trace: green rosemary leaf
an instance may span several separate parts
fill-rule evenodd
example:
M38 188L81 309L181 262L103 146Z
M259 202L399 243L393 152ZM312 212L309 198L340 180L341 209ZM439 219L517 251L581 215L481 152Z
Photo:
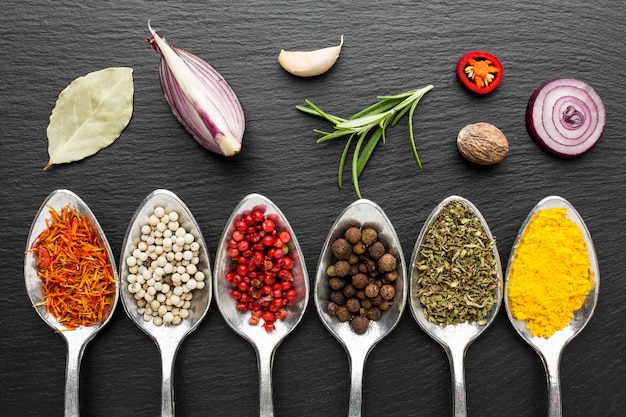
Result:
M317 131L316 132L324 135L317 140L317 143L321 143L335 138L344 136L352 134L353 132L347 130L343 130L341 131L337 131L330 133L323 132Z
M357 129L370 128L375 126L381 122L386 116L385 112L381 114L373 114L366 116L361 117L357 119L350 119L340 123L336 124L335 129Z
M408 120L408 125L409 137L412 153L417 165L419 169L422 169L422 165L417 151L414 139L412 124L413 115L416 107L420 100L416 100L410 108Z
M403 100L399 99L396 100L392 99L388 100L379 101L366 108L352 116L350 119L356 119L372 114L377 114L385 112L389 110L399 104Z
M338 187L342 189L343 169L344 171L345 162L350 146L350 145L355 134L353 133L349 138L345 145L341 156L339 165L338 170Z
M372 133L364 146L362 151L358 158L357 165L357 177L361 177L360 176L382 136L382 129L378 129Z
M359 153L362 144L366 136L366 133L361 133L357 142L354 151L352 161L352 180L355 191L358 198L361 199L362 197L359 186L358 181L357 169Z
M377 99L382 100L399 99L403 99L409 97L414 94L419 90L415 89L414 90L410 90L406 92L391 96L377 96Z
M414 139L412 118L417 104L424 95L432 89L432 84L422 88L405 92L392 96L377 96L378 101L357 113L348 119L341 118L325 112L309 100L305 100L307 106L296 106L297 109L305 113L323 118L334 124L334 130L330 132L315 130L318 134L323 135L316 141L319 143L340 137L349 136L340 159L338 175L338 186L342 186L343 172L348 153L352 144L354 135L358 136L352 158L351 170L353 187L358 197L361 198L361 194L358 181L360 176L372 155L375 148L380 141L386 143L386 129L395 125L404 115L409 114L409 135L411 150L418 167L422 167L417 152Z

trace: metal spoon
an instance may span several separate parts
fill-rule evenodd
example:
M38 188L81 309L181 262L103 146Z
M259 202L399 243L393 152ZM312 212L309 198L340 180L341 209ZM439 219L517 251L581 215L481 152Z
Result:
M41 206L31 226L28 238L24 263L24 273L26 288L31 301L39 316L53 329L63 337L68 348L66 365L65 400L65 417L76 417L80 414L79 391L79 383L80 365L86 346L110 319L117 304L119 290L117 270L114 257L104 233L92 212L83 200L74 193L68 190L60 189L50 193ZM43 298L41 280L37 275L36 255L30 251L34 242L43 231L47 228L46 221L50 219L49 209L51 208L59 212L68 205L76 209L79 214L89 219L95 233L99 234L106 249L112 274L115 278L116 288L113 302L109 306L104 314L101 322L92 326L81 326L74 330L69 330L52 316L43 305L37 305Z
M507 314L516 331L539 355L546 369L549 392L549 417L560 417L562 412L559 365L563 350L567 345L586 325L593 314L597 301L599 291L600 277L597 256L591 236L581 216L571 204L563 198L558 196L550 196L541 200L531 211L520 229L510 256L507 268L507 276L508 276L514 255L521 237L533 216L540 210L551 208L566 208L568 219L575 222L581 229L587 248L590 265L590 271L593 277L593 288L588 295L580 309L574 312L574 316L565 328L556 332L548 338L534 337L526 327L526 322L514 319L511 313L508 298L508 285L505 291L505 303Z
M421 250L424 238L440 212L450 201L462 201L473 210L479 219L489 239L494 239L484 218L475 206L465 198L458 196L450 196L443 200L431 213L424 224L415 246L411 260L412 276L410 284L410 305L413 316L421 328L444 348L449 360L451 369L454 395L453 402L453 412L455 417L462 417L467 415L466 395L464 368L464 359L468 348L475 339L488 328L496 316L502 299L503 277L499 254L494 245L494 255L497 262L496 272L499 283L495 291L496 301L484 322L462 323L443 327L427 320L422 304L416 295L418 288L416 277L418 273L415 264Z
M297 326L305 312L309 296L309 286L308 275L303 255L294 232L283 214L277 206L267 198L259 194L249 194L241 200L234 210L225 227L217 250L214 274L214 285L217 305L227 324L237 333L245 339L255 348L258 364L260 395L260 417L274 417L274 410L272 392L272 370L275 352L279 345L288 334ZM260 325L253 326L248 323L250 313L241 314L237 309L237 303L231 295L231 285L225 277L232 267L232 262L228 252L228 242L234 230L234 219L244 211L251 211L259 207L264 210L266 216L273 219L278 229L290 231L291 240L288 244L289 252L294 262L292 270L293 278L292 288L297 291L297 298L289 304L287 316L284 320L274 321L275 329L268 332Z
M209 308L212 294L211 287L211 274L210 261L205 242L199 227L190 210L178 196L167 190L158 189L154 191L145 198L135 213L128 227L122 248L120 264L121 289L121 297L126 313L139 328L152 338L160 351L162 363L161 417L174 417L174 404L173 371L176 355L179 347L186 336L196 329L205 316ZM175 211L179 214L178 223L195 237L196 241L200 243L200 253L197 269L205 274L205 288L194 290L188 317L178 324L156 326L152 321L146 322L139 312L134 295L128 291L128 280L129 270L126 260L137 246L141 237L141 227L149 222L149 217L157 206L163 207L167 211Z
M362 397L362 387L363 373L366 360L373 347L388 334L396 326L400 319L406 303L407 292L406 285L406 268L404 257L398 237L390 221L381 208L370 200L360 199L347 206L339 216L330 230L320 255L315 286L314 297L319 317L325 326L343 346L348 356L351 372L351 384L348 417L361 417ZM357 334L351 328L349 322L341 322L335 317L328 314L328 305L330 301L330 292L328 281L327 269L334 261L331 246L333 241L343 236L347 229L353 226L365 228L371 227L377 230L379 239L389 251L394 251L398 261L397 271L399 276L395 282L396 295L392 307L383 313L379 320L370 322L368 329L364 334Z

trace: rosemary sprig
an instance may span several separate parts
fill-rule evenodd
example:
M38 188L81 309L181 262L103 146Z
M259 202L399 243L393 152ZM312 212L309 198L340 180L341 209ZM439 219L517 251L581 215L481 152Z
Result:
M387 141L385 134L387 127L394 127L402 117L408 113L408 129L411 149L418 168L423 168L416 149L413 132L412 121L415 109L421 98L429 91L433 89L432 84L420 89L411 90L392 96L377 96L378 101L350 117L346 119L327 113L309 100L304 100L308 106L296 106L297 109L305 113L324 118L334 125L334 130L330 132L316 129L314 131L322 136L316 142L321 143L329 140L347 136L347 140L340 159L338 171L338 187L342 187L344 168L353 139L357 138L352 156L351 167L351 179L358 198L362 198L359 186L358 180L377 145L382 140L383 144Z

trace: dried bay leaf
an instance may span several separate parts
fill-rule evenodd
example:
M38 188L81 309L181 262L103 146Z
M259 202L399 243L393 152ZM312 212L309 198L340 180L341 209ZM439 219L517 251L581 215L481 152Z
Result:
M131 67L113 67L90 73L73 81L60 93L50 117L50 121L47 129L49 161L44 170L52 165L76 161L92 155L113 143L121 134L130 121L133 110L134 87Z

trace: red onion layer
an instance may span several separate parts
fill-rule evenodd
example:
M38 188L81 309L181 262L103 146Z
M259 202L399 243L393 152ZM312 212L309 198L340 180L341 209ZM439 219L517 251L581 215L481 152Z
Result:
M574 79L557 79L544 84L537 89L530 98L526 110L526 124L528 132L540 147L555 155L566 158L574 158L582 155L587 152L595 145L602 135L606 120L606 113L603 101L594 89L585 82Z

